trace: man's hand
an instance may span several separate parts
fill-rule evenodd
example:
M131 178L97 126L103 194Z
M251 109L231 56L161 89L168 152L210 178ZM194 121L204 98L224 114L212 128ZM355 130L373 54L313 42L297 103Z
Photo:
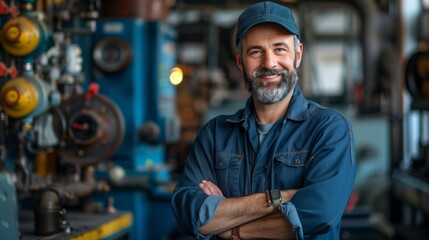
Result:
M255 230L257 230L259 236L268 237L275 239L282 239L286 237L294 237L294 233L290 225L283 216L279 210L274 208L273 206L267 207L267 202L266 195L263 191L262 193L257 193L237 198L225 198L219 205L212 220L208 223L200 227L200 232L205 235L216 235L224 239L229 239L231 235L231 229L235 227L240 226L242 234L249 237L255 235ZM224 196L222 190L213 183L203 179L198 185L201 190L209 196ZM282 198L284 202L289 201L298 190L281 190ZM273 234L279 228L286 230L273 235ZM270 225L266 223L270 221Z
M222 196L224 196L221 190L213 183L209 181L203 180L202 181L199 185L200 189L204 191L207 195Z

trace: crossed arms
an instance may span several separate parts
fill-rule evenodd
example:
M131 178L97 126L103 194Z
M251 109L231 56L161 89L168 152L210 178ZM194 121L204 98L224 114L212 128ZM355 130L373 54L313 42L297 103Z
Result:
M200 226L199 232L205 235L217 235L222 238L229 239L231 235L231 230L236 227L239 227L240 238L247 239L255 238L260 239L295 239L295 233L292 228L292 226L288 223L279 209L272 206L267 206L267 201L265 193L257 193L251 195L235 198L225 198L219 205L211 221L207 224ZM224 196L222 192L216 185L211 182L203 180L199 185L200 189L204 191L208 195ZM283 202L287 202L293 197L297 190L281 190Z

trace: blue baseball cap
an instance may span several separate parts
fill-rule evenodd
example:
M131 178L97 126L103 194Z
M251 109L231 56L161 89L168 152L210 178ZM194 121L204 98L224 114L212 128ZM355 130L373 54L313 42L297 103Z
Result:
M245 37L246 33L253 27L258 24L263 23L270 22L278 24L282 26L297 37L300 41L300 35L299 30L295 22L294 18L290 9L282 5L277 4L272 2L265 1L253 5L248 8L239 16L237 24L237 28L235 41L236 47L240 40Z

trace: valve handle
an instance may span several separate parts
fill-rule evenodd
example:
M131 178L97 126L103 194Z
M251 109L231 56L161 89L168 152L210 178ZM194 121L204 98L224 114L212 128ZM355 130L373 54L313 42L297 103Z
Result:
M5 15L9 13L9 8L5 1L0 1L0 15Z
M11 77L12 78L16 78L18 75L18 71L15 65L13 65L9 67L8 72Z
M99 90L99 84L97 83L91 83L89 86L88 91L85 96L85 100L87 101L91 100L94 96L94 95L98 94Z
M83 111L88 106L90 102L93 98L93 97L99 93L99 84L97 83L91 83L88 88L88 90L86 94L85 93L85 98L84 105L82 109Z
M2 62L0 62L0 77L2 77L6 76L6 75L8 71L7 66Z

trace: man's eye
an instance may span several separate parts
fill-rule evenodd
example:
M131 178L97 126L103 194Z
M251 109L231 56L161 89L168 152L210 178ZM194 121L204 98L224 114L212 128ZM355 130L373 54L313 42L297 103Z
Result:
M261 51L252 51L251 50L250 55L255 56L262 54L261 53Z

